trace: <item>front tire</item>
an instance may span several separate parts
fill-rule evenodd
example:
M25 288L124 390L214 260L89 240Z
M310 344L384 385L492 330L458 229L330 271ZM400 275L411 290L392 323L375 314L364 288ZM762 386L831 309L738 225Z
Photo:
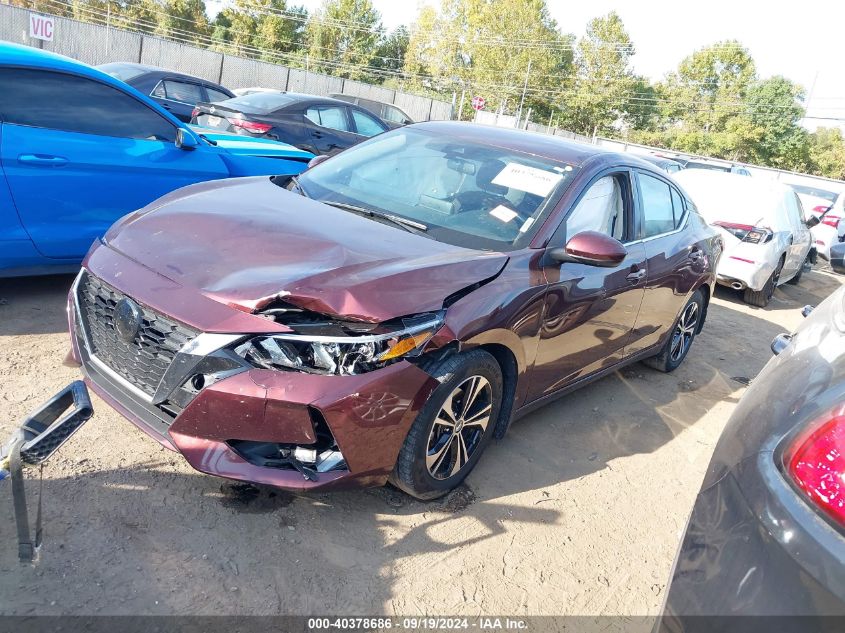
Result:
M450 357L429 372L441 383L433 392L413 423L388 481L408 494L422 500L434 499L447 493L461 483L474 467L492 437L497 422L502 400L503 384L501 368L493 356L481 349Z
M664 373L670 373L679 367L684 360L690 349L700 326L701 320L704 315L704 301L701 291L697 290L689 300L674 323L670 336L658 355L644 360L645 364Z

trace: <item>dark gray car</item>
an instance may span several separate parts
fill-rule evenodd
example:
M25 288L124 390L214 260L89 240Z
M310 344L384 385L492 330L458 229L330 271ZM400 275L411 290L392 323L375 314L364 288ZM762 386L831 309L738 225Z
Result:
M675 564L662 622L658 622L654 630L678 632L705 630L709 620L694 616L773 615L812 616L845 614L845 306L845 286L819 305L793 335L779 335L771 346L778 355L768 363L741 400L721 436L697 498ZM790 621L802 630L828 630L820 621ZM721 620L722 630L748 630L749 620L732 620L734 627ZM785 630L770 621L772 631Z

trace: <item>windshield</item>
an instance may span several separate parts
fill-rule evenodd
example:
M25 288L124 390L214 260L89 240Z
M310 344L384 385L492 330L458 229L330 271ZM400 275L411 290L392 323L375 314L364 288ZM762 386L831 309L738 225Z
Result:
M576 168L568 164L508 149L464 141L456 142L451 138L425 131L403 128L363 143L302 174L298 182L306 196L329 203L345 203L392 215L425 225L427 235L439 241L484 250L512 250L526 244L575 175Z

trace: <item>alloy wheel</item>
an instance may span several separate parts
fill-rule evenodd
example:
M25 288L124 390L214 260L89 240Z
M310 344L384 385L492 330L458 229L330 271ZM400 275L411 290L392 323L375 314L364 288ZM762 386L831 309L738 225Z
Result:
M670 357L673 362L677 362L682 358L689 348L695 335L698 324L699 316L699 307L696 302L692 302L686 308L682 314L675 329L670 350Z
M476 375L468 378L459 384L446 399L432 426L427 443L426 465L431 476L442 481L459 473L478 449L491 418L493 399L492 388L488 380L482 376Z

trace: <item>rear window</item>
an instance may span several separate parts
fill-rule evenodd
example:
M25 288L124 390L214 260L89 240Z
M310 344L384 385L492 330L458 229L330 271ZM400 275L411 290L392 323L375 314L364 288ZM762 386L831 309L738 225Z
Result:
M208 95L208 100L213 103L215 103L227 100L231 98L228 94L222 92L206 86L206 91Z
M822 198L832 203L836 200L838 193L810 186L790 184L789 186L796 192L800 194Z
M97 68L122 81L127 82L134 78L144 74L149 71L148 69L131 64L119 63L108 63L97 66Z
M685 166L686 169L697 169L718 171L725 172L730 172L730 168L719 165L707 163L695 162L688 162Z
M257 114L268 114L297 101L297 98L288 94L280 93L262 93L254 93L229 99L220 104L226 107L246 113Z

